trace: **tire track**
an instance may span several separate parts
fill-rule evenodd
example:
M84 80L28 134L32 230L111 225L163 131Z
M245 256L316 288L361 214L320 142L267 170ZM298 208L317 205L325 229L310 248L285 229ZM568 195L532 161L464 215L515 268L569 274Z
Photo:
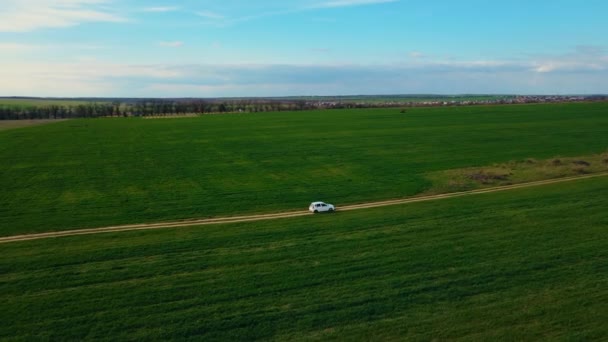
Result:
M198 219L156 223L123 225L95 228L81 229L10 236L6 237L0 237L0 244L6 243L72 236L144 230L179 228L208 225L249 222L306 216L312 215L307 211L293 211L276 213L202 219ZM337 207L337 211L347 211L358 210L404 204L437 200L445 199L511 190L579 180L599 177L608 176L608 172L594 174L530 182L505 186L459 192L425 196L414 197L348 205Z

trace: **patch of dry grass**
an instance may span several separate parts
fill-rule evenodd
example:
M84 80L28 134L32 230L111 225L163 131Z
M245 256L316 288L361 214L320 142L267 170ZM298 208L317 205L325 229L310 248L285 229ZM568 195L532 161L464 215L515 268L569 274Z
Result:
M185 114L181 115L164 115L146 116L142 118L144 119L168 119L187 118L191 118L201 116L200 114Z
M65 119L40 119L38 120L0 120L0 131L2 131L19 128L26 127L41 125L52 123L56 122L65 121Z
M434 184L427 194L463 191L493 186L500 186L549 179L559 178L584 174L589 174L608 171L608 152L600 154L565 158L561 156L544 160L538 160L531 158L492 165L487 167L479 167L448 170L430 173L426 176Z

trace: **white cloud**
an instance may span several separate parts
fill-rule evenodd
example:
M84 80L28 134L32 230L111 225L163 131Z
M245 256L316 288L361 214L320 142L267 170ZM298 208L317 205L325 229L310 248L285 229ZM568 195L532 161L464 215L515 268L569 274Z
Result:
M409 53L409 55L410 57L416 59L426 57L422 52L417 51L413 51Z
M330 1L326 1L312 6L318 8L331 8L348 7L368 5L373 5L398 2L400 0L334 0Z
M271 9L267 6L255 7L250 11L248 15L234 16L228 16L215 12L207 10L194 12L194 14L207 20L207 24L213 25L219 27L226 27L245 22L300 13L327 9L351 7L369 5L374 5L399 2L401 0L325 0L323 1L305 5L284 6ZM335 22L334 18L317 18L313 21Z
M18 43L11 43L13 42L4 43L0 42L0 54L15 53L29 52L33 50L35 50L39 48L38 46L26 44Z
M164 41L159 43L159 45L163 47L168 47L177 48L182 46L185 44L181 41Z
M277 94L289 96L292 95L317 95L320 89L333 92L331 94L339 94L339 88L333 85L323 84L272 83L244 84L233 84L229 83L220 85L200 85L184 84L162 83L154 83L143 88L144 94L162 94L158 96L167 97L238 97L247 94L246 96L274 96ZM145 95L138 95L145 98Z
M559 56L546 56L530 58L525 60L455 60L426 58L419 60L407 60L400 64L371 64L367 65L327 64L210 64L173 65L166 64L148 65L107 63L94 60L86 60L74 63L33 63L25 62L0 64L0 95L61 96L105 96L132 97L244 96L319 95L403 93L525 93L608 93L608 60L604 54L575 52Z
M0 74L26 79L31 78L46 78L59 80L98 81L121 78L171 79L185 76L179 68L163 65L143 65L113 64L94 61L92 62L70 63L26 63L0 64ZM3 85L10 86L10 82L0 79Z
M148 7L143 9L144 12L163 13L168 12L178 11L180 9L179 7L169 6L161 6L159 7Z
M608 70L608 65L604 62L593 62L589 63L569 61L557 60L555 61L544 61L536 63L533 68L536 72L541 73L560 72L574 72L595 71Z
M65 53L69 53L70 57L77 60L84 57L89 58L88 56L96 51L100 51L108 48L108 46L90 44L68 43L41 43L35 44L27 43L5 42L0 42L0 61L5 64L9 65L13 62L20 62L24 57L30 59L33 57L44 56L48 54Z
M12 82L10 88L0 84L0 94L7 96L20 96L20 94L34 94L31 96L58 97L63 97L67 94L72 97L96 97L100 94L111 94L115 86L110 82L102 82L90 80L88 81L62 80L42 77L24 79L20 78L15 78Z
M256 19L258 16L236 17L229 17L214 11L206 10L202 10L193 12L193 14L201 18L202 18L202 23L215 27L222 28L230 26L240 22L248 21L252 19Z
M565 72L582 72L608 70L608 55L606 53L604 48L597 46L577 46L574 52L556 56L533 56L534 59L533 68L538 73Z
M317 17L310 19L315 22L326 23L334 23L338 21L334 18L322 17Z
M225 16L215 12L206 10L204 11L199 11L195 12L196 15L207 19L221 20L226 18Z
M107 4L110 0L3 0L0 6L0 32L25 32L45 28L61 28L73 26L88 22L123 22L128 20L120 15L109 10L102 5Z

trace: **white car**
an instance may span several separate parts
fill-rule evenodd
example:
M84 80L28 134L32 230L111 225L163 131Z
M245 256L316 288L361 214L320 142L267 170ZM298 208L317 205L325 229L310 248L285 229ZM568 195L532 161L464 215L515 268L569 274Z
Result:
M335 209L334 205L325 203L323 202L312 202L309 207L309 211L313 213L327 212L331 212L335 211Z

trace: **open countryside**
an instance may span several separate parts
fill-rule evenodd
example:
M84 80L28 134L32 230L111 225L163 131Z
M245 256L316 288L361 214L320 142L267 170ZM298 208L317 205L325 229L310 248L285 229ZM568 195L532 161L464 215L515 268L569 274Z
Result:
M608 178L602 178L454 199L273 221L62 238L0 245L2 252L2 301L0 337L4 338L33 339L179 339L231 340L408 339L524 340L547 339L601 340L607 333L607 269L608 243L605 232Z
M5 162L0 168L3 173L0 215L1 236L68 229L257 213L267 213L305 208L313 199L327 199L342 205L413 196L432 189L434 183L428 178L432 172L473 167L486 167L499 162L605 154L608 145L606 103L510 106L435 108L413 108L404 113L395 109L326 111L250 114L160 120L123 119L71 120L43 126L5 131L0 136L0 154ZM598 157L590 167L606 170L606 164ZM567 161L566 173L580 167Z
M608 244L602 233L607 225L604 209L608 166L607 103L581 103L504 106L433 108L344 110L265 113L156 120L128 119L80 119L1 131L3 167L2 236L7 236L129 224L208 218L295 210L302 213L312 197L338 202L338 213L315 216L308 214L279 220L200 225L184 223L184 228L119 232L2 244L3 322L0 336L24 339L98 339L114 328L112 339L156 338L251 339L334 339L362 337L396 338L534 339L540 336L595 339L605 335L607 273L602 271ZM353 204L479 189L545 180L596 175L600 177L421 203L412 203L352 211L339 211ZM29 311L27 320L16 312Z
M22 341L608 341L608 1L345 0L171 0L0 0L0 341Z

